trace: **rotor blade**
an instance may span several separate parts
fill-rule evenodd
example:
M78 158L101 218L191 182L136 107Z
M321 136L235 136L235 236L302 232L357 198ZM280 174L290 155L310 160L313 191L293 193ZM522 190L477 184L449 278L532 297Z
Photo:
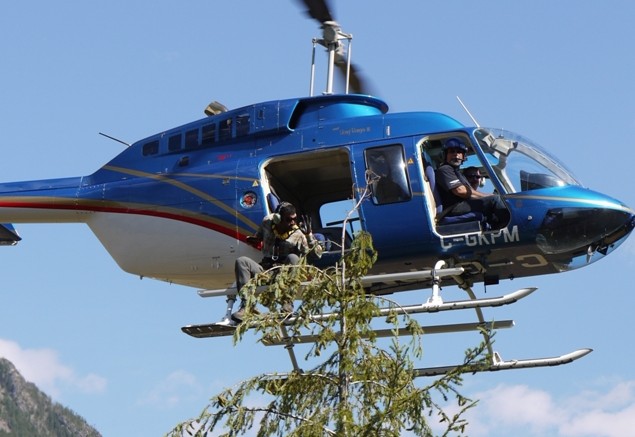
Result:
M312 18L313 18L321 23L328 21L335 21L330 11L329 5L327 0L298 0L306 6L306 13Z
M369 82L365 79L361 73L360 69L353 64L350 65L349 90L350 92L356 94L372 94L370 89ZM342 75L343 80L346 80L347 64L347 60L343 57L338 57L335 62L335 64L340 71Z

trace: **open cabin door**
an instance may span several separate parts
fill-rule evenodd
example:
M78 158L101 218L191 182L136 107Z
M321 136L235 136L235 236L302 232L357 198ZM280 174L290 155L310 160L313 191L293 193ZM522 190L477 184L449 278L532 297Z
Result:
M343 223L347 213L353 206L353 196L354 184L352 174L350 154L348 148L343 148L298 153L273 157L263 164L261 178L264 192L270 200L269 205L271 213L276 201L287 201L295 205L299 215L310 217L314 233L317 237L324 236L326 251L320 264L333 262L339 257L341 250ZM351 222L344 235L344 246L350 245L353 230L360 227L357 212L352 217ZM345 207L346 204L350 204L349 208Z

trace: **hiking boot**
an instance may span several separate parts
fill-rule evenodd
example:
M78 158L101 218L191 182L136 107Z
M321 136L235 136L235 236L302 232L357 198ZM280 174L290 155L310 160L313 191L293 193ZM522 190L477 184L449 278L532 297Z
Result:
M231 319L237 324L238 324L242 323L244 316L245 311L245 307L241 306L238 311L237 311L231 315ZM252 315L256 315L260 314L258 310L254 308L254 309L250 310L250 311Z
M238 311L237 311L232 314L231 315L231 319L238 324L242 322L243 320L245 310L244 306L241 306Z

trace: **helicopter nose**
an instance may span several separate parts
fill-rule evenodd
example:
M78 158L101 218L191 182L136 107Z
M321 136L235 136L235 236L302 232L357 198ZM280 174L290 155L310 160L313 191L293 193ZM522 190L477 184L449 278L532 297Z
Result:
M548 210L538 232L537 243L541 250L548 254L595 252L605 255L621 244L635 227L635 216L632 210L626 209L593 208L575 207L563 207Z

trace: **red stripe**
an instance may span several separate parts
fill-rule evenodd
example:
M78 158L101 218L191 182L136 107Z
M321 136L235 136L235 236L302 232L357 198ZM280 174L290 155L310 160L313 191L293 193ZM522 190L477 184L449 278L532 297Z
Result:
M33 203L13 201L0 201L0 208L4 207L9 208L24 208L54 210L70 210L96 212L103 212L121 214L128 214L157 217L169 219L188 223L210 229L228 236L242 241L246 241L246 235L241 234L236 230L199 218L154 210L133 208L122 208L99 206L91 206L89 207L85 204L81 205L46 203Z

